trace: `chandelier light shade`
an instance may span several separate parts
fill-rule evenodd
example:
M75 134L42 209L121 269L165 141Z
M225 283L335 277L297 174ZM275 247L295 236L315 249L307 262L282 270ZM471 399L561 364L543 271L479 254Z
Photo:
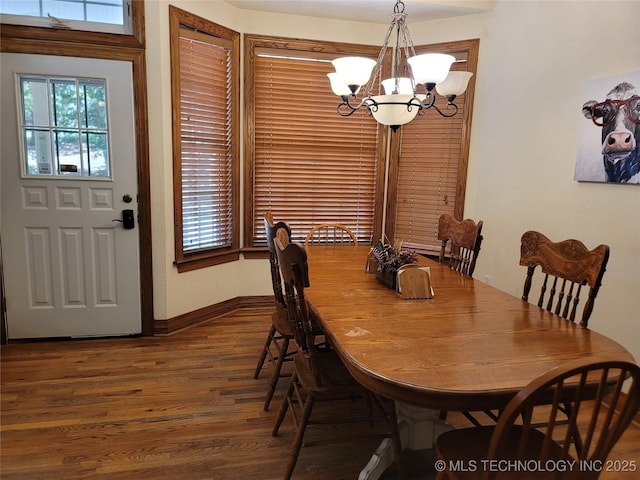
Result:
M414 98L413 94L394 94L390 95L383 95L371 97L377 108L370 108L372 114L378 123L391 126L398 125L398 126L406 124L415 118L419 110L418 105L411 106L410 102Z
M330 80L331 86L333 93L341 97L347 97L353 93L358 94L359 89L355 92L351 92L348 86L342 82L337 72L332 72L327 74Z
M407 59L407 61L411 67L414 79L416 83L428 85L442 82L447 76L452 65L456 58L448 54L430 53L426 54L416 55Z
M371 59L362 57L343 57L331 61L341 82L349 88L352 93L369 80L371 73L376 65L375 61Z
M455 97L462 94L466 90L469 81L473 74L471 72L461 71L451 71L443 82L436 84L436 90L438 94L447 98L451 103Z
M404 4L401 0L397 0L391 22L377 60L361 57L342 57L331 61L336 71L328 74L333 93L341 97L342 102L337 109L338 114L346 117L363 108L368 109L378 123L390 126L394 131L428 109L433 109L444 117L453 117L459 110L453 99L465 92L472 73L461 71L449 71L456 58L450 55L438 53L428 53L416 55L406 23ZM382 66L388 49L392 51L392 78L381 80ZM442 110L436 104L436 92L448 100ZM378 82L382 85L385 95L375 95L373 91ZM395 30L396 45L393 49L389 45L389 40ZM362 100L357 104L357 95L362 88L364 92ZM424 93L418 93L417 87L424 89Z
M413 80L408 77L397 77L384 80L381 82L385 91L385 95L400 94L412 94L414 89L413 85Z

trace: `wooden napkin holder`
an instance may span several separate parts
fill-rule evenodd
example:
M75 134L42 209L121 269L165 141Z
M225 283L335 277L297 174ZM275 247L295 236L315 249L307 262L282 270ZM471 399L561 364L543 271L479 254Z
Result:
M430 279L430 271L429 267L422 267L418 265L405 265L398 270L397 274L396 291L403 299L429 299L433 298L434 294Z

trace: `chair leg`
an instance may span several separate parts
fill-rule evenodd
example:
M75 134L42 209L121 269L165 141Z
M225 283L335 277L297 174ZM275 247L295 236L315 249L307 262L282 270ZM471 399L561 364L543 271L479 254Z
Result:
M582 454L583 442L580 433L579 429L574 429L571 434L571 436L578 458ZM569 403L564 403L564 413L569 420L573 414L572 411L572 405Z
M289 459L285 473L284 480L290 480L296 465L307 425L309 421L315 400L315 396L311 394L307 396L303 410L302 417L299 422L295 437L291 447Z
M287 353L289 347L290 339L286 337L283 337L280 347L279 355L271 378L269 387L264 405L264 411L268 411L270 403L275 391Z
M256 369L254 373L254 379L258 378L262 368L266 359L267 354L271 344L273 336L275 335L276 331L275 326L271 325L270 329L259 359Z
M464 411L462 412L461 412L473 425L477 427L481 427L482 425L470 412Z
M285 396L282 401L276 420L276 422L272 431L272 436L277 436L280 427L283 421L289 406L289 402L290 402L294 392L294 384L297 380L297 376L294 370L288 390Z

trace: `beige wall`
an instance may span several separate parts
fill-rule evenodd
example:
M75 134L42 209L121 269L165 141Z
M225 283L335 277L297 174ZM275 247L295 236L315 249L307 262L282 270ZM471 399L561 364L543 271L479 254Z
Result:
M480 37L480 57L478 66L465 216L484 220L484 241L475 276L519 297L525 271L518 266L520 234L529 229L541 230L553 240L578 237L591 249L602 242L611 246L611 256L590 326L624 344L640 361L640 186L577 183L573 179L578 137L585 85L588 80L640 70L640 30L636 27L640 6L636 1L560 2L498 1L492 13L433 22L411 23L411 11L407 9L410 32L416 45ZM173 242L170 91L168 28L168 7L170 3L240 32L374 44L381 43L388 25L372 25L240 11L220 1L147 0L146 6L149 88L155 308L156 318L168 318L237 296L269 294L270 286L265 261L249 260L178 275L173 265ZM605 27L616 32L604 37Z

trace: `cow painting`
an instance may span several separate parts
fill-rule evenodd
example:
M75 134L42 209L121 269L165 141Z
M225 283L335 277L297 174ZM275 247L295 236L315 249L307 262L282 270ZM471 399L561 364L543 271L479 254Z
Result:
M602 156L607 182L622 183L640 183L640 95L634 86L627 82L620 82L607 95L605 100L599 102L591 100L583 104L582 111L585 117L592 120L595 125L601 127Z

